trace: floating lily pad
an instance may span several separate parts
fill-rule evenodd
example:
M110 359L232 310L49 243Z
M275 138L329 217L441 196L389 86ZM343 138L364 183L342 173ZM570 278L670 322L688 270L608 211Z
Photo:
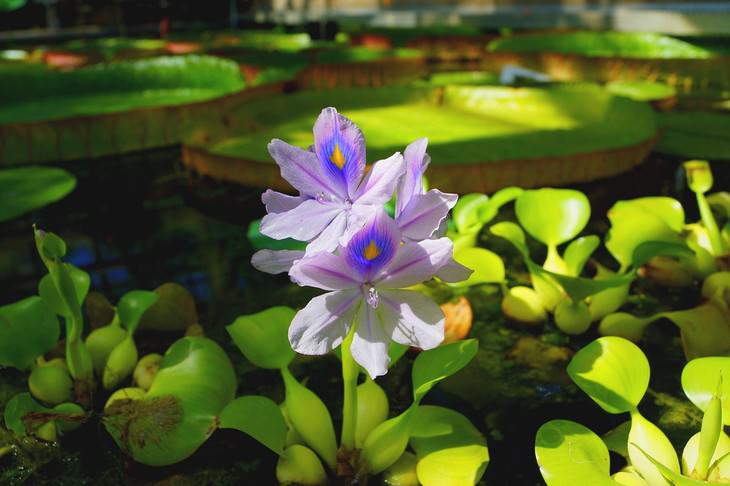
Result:
M67 72L51 71L40 65L16 64L0 65L0 163L14 163L56 161L118 153L175 143L207 116L218 116L216 110L203 109L224 95L241 90L244 84L236 64L226 60L203 56L178 56L103 64Z
M443 190L458 192L490 192L508 185L528 187L565 184L605 177L627 170L641 162L652 145L656 132L654 115L648 105L612 95L596 85L558 85L545 88L527 88L448 86L444 88L412 87L394 87L378 89L347 89L269 97L253 101L232 113L231 132L210 133L210 143L188 146L184 151L185 162L205 174L250 185L288 189L266 149L271 138L279 138L298 146L307 147L312 143L312 125L323 106L335 106L362 128L368 143L368 160L372 162L389 156L419 137L427 136L432 163L427 174L431 182ZM252 127L242 134L241 127Z
M730 160L730 114L719 112L692 111L672 112L659 114L658 123L663 133L657 146L656 150L662 153L688 158L695 158L717 160Z

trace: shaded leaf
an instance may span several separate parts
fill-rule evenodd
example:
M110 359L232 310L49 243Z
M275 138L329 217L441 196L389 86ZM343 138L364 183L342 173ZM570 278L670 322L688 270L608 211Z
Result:
M467 365L476 354L478 347L478 342L475 338L445 345L426 351L421 352L415 361L412 370L414 401L419 402L428 391L440 381L457 372Z
M76 178L70 173L60 168L44 167L23 167L25 168L6 169L0 170L0 222L9 220L57 201L69 194L76 187Z
M28 368L36 358L49 350L56 344L60 337L60 327L57 317L40 297L32 296L15 303L0 307L0 366L11 366L23 370Z
M238 430L249 435L279 455L283 455L287 433L287 425L278 405L268 398L261 396L245 396L235 399L224 408L219 417L219 428Z
M293 309L280 306L267 309L258 313L238 317L233 323L226 328L233 341L246 358L259 368L276 369L287 367L296 354L291 348L288 337L288 328L296 313Z

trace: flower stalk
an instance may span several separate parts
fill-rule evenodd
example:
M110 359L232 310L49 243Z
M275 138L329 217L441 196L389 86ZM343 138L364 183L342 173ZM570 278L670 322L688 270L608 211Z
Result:
M341 347L343 384L344 388L343 421L341 435L341 448L346 451L351 451L355 449L355 442L357 418L357 381L359 373L359 368L352 355L351 346L356 326L354 324L350 330Z

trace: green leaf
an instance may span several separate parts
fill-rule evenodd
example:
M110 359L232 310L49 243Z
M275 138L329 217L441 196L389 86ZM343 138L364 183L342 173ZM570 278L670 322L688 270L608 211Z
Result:
M647 461L646 457L640 453L640 449L650 450L653 457L665 467L673 472L680 473L680 467L676 452L672 444L663 432L654 424L642 416L637 409L632 409L631 414L631 427L628 440L629 461L650 485L664 485L662 478L663 474L652 461Z
M486 203L481 205L478 212L479 221L483 225L489 222L496 216L499 209L504 205L518 198L524 191L523 188L512 186L501 189L492 195Z
M576 239L569 244L564 253L563 258L572 276L579 276L583 269L587 261L600 244L600 238L594 235L590 235Z
M38 209L61 199L70 193L76 187L76 178L70 173L60 168L40 167L29 167L25 168L7 169L0 170L0 222L10 220L28 212Z
M720 483L715 483L691 479L680 474L667 467L650 455L642 448L636 444L632 444L642 455L648 461L655 466L664 479L673 486L721 486ZM657 485L662 483L653 483Z
M677 208L674 200L665 200L657 198L642 198L617 202L608 212L611 228L605 237L605 246L617 261L625 268L632 264L635 250L644 242L653 241L660 241L681 244L681 240L676 229L680 217L681 205ZM684 217L682 212L682 224Z
M278 369L286 367L296 355L291 348L288 337L288 328L297 311L287 307L280 306L267 309L258 313L240 316L230 325L226 329L236 345L248 360L258 367L270 369Z
M631 259L633 268L637 268L647 263L652 258L656 256L663 256L683 258L690 258L694 257L694 253L687 245L683 243L660 241L644 241L634 248Z
M553 278L574 301L582 301L586 298L610 288L620 287L629 283L633 280L634 276L630 274L625 275L614 278L596 279L591 279L580 277L572 277L542 270L534 263L529 266L531 272L541 272Z
M489 455L485 439L467 418L455 411L446 408L434 406L422 406L417 409L412 428L410 443L418 458L417 475L422 486L463 486L477 484L484 473L489 462Z
M428 391L440 381L457 372L469 363L476 354L479 342L475 339L469 339L441 346L430 350L421 352L415 361L412 370L414 401L419 402Z
M730 452L730 438L722 431L719 436L718 442L712 454L708 476L707 480L726 479L730 479L730 472L726 457ZM701 433L697 432L686 443L682 453L682 468L683 474L690 476L695 469L699 455Z
M530 235L542 243L549 246L557 246L572 239L580 233L587 223L591 212L590 203L585 195L579 191L567 189L541 188L543 189L529 190L525 191L516 199L515 208L518 221Z
M34 400L30 393L25 392L13 396L7 404L4 413L4 419L6 427L17 435L22 437L27 435L29 431L23 419L27 414L34 412L41 412L47 409Z
M505 279L505 269L503 261L501 257L492 251L482 248L475 247L463 249L454 254L454 258L457 262L474 271L467 280L452 285L454 286L465 287L487 283L502 283Z
M567 371L573 381L602 408L610 413L623 413L634 409L641 400L647 389L650 375L649 363L643 352L634 344L626 339L611 336L598 338L577 352L567 367Z
M704 357L691 360L683 369L681 380L683 390L692 403L704 412L708 407L717 388L718 381L722 376L722 382L720 390L720 396L722 404L722 420L724 425L730 425L730 357Z
M56 344L60 337L60 326L57 318L51 310L40 297L32 296L15 303L0 307L0 366L11 366L23 370L28 368L36 358L49 350Z
M122 325L127 329L130 336L135 332L144 313L159 299L159 295L155 292L142 290L132 290L123 295L120 299L117 305L117 311Z
M603 435L602 439L608 449L620 455L625 458L628 458L628 439L631 426L631 421L626 421L613 429L607 433Z
M477 193L471 193L460 197L457 202L452 211L452 215L454 223L458 232L461 233L469 232L473 230L478 230L484 223L481 222L479 216L479 209L482 205L486 204L489 199L485 194Z
M39 295L56 314L65 317L69 317L69 312L54 283L51 274L46 274L39 283L38 288ZM89 291L91 282L89 274L69 263L61 263L69 275L76 293L76 301L80 303L84 301Z
M279 455L283 454L288 430L285 420L278 405L268 398L261 396L245 396L235 399L224 408L219 417L219 428L234 429L249 435Z
M490 227L490 232L497 236L504 238L511 242L526 258L529 254L526 244L526 240L524 232L520 226L511 222L501 222Z
M540 471L547 486L574 486L578 484L601 486L617 485L610 478L610 461L609 452L602 440L592 431L580 424L567 420L552 420L541 426L537 433L535 441L535 452Z

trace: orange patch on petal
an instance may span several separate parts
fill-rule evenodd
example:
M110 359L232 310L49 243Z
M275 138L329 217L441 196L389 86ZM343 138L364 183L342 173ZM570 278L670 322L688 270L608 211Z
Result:
M338 144L335 144L334 150L330 156L330 161L341 170L345 166L346 161L344 156L340 149Z
M381 251L375 243L374 241L371 241L369 245L364 249L363 255L366 260L370 261L376 258L380 255Z

